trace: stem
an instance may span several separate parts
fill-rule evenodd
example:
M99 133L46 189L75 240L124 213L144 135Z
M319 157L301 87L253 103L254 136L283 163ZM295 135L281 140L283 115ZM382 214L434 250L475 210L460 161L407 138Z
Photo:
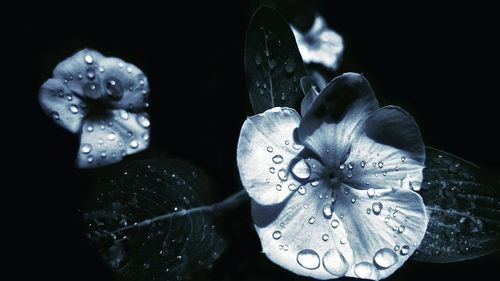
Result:
M241 203L245 201L249 198L245 190L240 190L240 191L232 195L220 202L210 205L202 206L189 209L186 209L171 213L164 214L151 219L149 219L124 227L118 229L111 232L111 233L115 233L134 228L139 227L147 226L155 222L166 219L183 216L199 212L220 212L233 209L238 207Z

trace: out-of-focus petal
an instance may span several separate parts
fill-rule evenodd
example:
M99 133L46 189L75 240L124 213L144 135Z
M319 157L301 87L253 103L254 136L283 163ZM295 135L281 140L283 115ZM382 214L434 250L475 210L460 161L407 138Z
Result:
M76 134L81 128L83 121L87 114L87 109L85 103L77 96L72 93L61 81L54 79L50 79L42 85L39 94L39 101L43 110L55 123Z
M150 132L150 122L147 114L141 114L129 113L124 110L114 110L101 117L89 118L85 120L83 129L81 135L81 140L77 158L77 165L81 168L86 168L97 167L118 162L125 156L141 151L147 148L149 144Z

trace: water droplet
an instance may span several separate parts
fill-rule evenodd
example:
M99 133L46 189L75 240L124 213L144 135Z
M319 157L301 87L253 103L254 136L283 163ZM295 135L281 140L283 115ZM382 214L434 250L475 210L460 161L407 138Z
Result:
M285 145L289 145L290 141L289 143L289 140L285 140Z
M292 168L292 172L294 176L300 179L308 179L310 175L310 167L308 163L303 159L299 161L295 163L295 164Z
M100 158L106 158L107 155L105 151L101 152L100 156L102 157Z
M288 185L288 189L292 191L293 191L297 190L297 185L293 183L292 183Z
M404 245L401 247L400 254L404 256L405 255L409 254L410 249L408 245Z
M323 234L322 237L323 242L324 241L328 241L329 239L329 235L327 234Z
M398 228L398 232L401 233L403 233L405 229L405 226L404 225L400 225Z
M319 267L320 263L320 259L317 253L314 251L310 249L304 249L299 252L297 256L297 262L303 267L310 270L316 269Z
M340 164L339 168L340 170L344 170L345 169L345 165L344 164Z
M331 250L327 251L323 257L322 262L323 260L323 266L327 272L337 277L344 276L347 272L349 265L347 261L340 251L336 249L329 249Z
M292 146L294 149L299 150L303 148L303 146L299 144L295 144L295 142Z
M282 190L282 186L279 184L278 184L275 186L276 190L281 191Z
M383 162L379 162L378 165L379 168L383 168L384 164Z
M419 191L421 188L421 182L419 181L411 181L409 184L412 190L417 191Z
M73 104L69 106L69 109L71 113L76 114L80 111L79 110L77 106Z
M341 244L346 244L348 242L347 237L346 238L345 236L341 238L340 241Z
M139 124L140 125L145 128L149 128L151 124L149 119L144 115L143 116L142 114L137 116L137 121Z
M366 163L364 160L360 162L360 166L363 168L365 168L366 164Z
M323 206L323 214L326 219L330 219L331 218L333 213L332 212L331 204L328 203Z
M283 157L280 155L275 155L272 159L272 160L275 164L279 164L283 162Z
M340 222L336 219L335 219L331 221L331 225L333 228L337 228L339 226Z
M357 196L353 196L351 199L351 203L355 204L354 203L356 202L357 198Z
M457 189L454 187L453 186L445 188L443 192L445 196L449 198L453 198L456 194Z
M95 78L95 72L91 69L90 68L87 72L87 77L91 80Z
M308 219L308 223L310 224L314 224L315 220L316 220L315 217L311 217Z
M85 154L87 154L91 152L92 148L93 147L89 144L83 144L81 148L81 152Z
M116 139L116 137L115 133L112 132L107 135L108 140L112 141Z
M348 187L344 187L344 194L347 195L350 193L350 189Z
M350 171L349 170L346 174L346 175L348 178L352 178L353 177L353 173Z
M381 210L382 212L383 206L381 202L374 202L372 205L372 209L374 214L376 215L380 214Z
M355 167L354 166L352 162L351 161L348 165L348 169L351 170Z
M319 180L317 179L313 179L315 180L311 181L310 185L313 187L315 187L319 185Z
M275 168L274 167L270 167L269 170L270 173L273 174L275 173Z
M93 61L93 57L89 54L88 54L86 55L85 55L84 59L87 64L92 64L94 60Z
M306 190L304 186L301 185L298 189L298 193L302 195L305 195L306 194Z
M383 268L388 268L392 266L397 263L398 259L398 257L395 252L391 249L387 248L383 248L375 253L374 260L375 263L378 267Z
M367 194L370 198L374 196L375 194L375 189L371 188L370 187L367 191Z
M88 155L87 161L88 163L92 163L94 160L94 156L90 155L89 157Z
M58 113L59 112L54 111L51 113L51 117L55 120L59 120L60 118L60 117Z
M258 66L260 66L262 62L262 58L260 54L261 53L257 53L255 56L254 61L255 59L255 64Z
M279 231L275 231L272 235L272 237L276 240L280 239L282 235L283 234Z
M354 268L354 272L357 277L364 279L378 280L379 278L379 273L376 267L372 264L368 262L363 262L356 264Z
M284 66L285 70L287 73L291 73L295 70L296 66L296 65L295 61L293 57L290 57L286 59Z
M273 153L273 148L270 146L268 146L267 149L267 151L271 153L272 151Z
M367 214L371 214L371 208L367 208L366 211Z
M399 171L399 166L396 166L395 169L395 171Z
M284 246L283 244L283 249L284 251L288 251L289 247L286 243Z
M130 117L129 116L128 112L122 109L119 111L119 113L120 117L125 120L126 120Z
M270 69L273 69L276 65L276 61L274 59L270 59L269 61L269 65Z
M286 181L288 178L288 174L286 170L282 168L282 170L281 168L278 172L278 178L282 181Z
M401 157L401 162L405 162L406 161L406 157L404 156Z

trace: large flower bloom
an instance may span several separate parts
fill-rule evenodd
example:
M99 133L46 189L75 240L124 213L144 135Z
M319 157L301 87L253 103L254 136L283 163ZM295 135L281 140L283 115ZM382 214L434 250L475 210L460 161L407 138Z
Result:
M414 191L420 188L425 157L424 145L418 128L413 118L399 107L389 106L380 108L369 84L362 75L348 73L333 79L319 95L311 86L302 104L302 119L294 109L276 107L247 119L242 127L237 150L237 161L242 182L253 201L253 218L264 252L272 261L297 274L322 279L329 279L345 276L377 280L389 276L409 258L424 237L428 220L422 198Z
M108 58L93 50L84 49L58 64L54 70L52 78L48 80L42 85L39 95L39 100L42 108L57 124L70 131L81 134L80 147L77 159L77 166L84 168L105 165L120 161L124 156L143 150L148 147L150 122L147 114L142 113L148 106L149 85L147 79L140 69L117 58Z

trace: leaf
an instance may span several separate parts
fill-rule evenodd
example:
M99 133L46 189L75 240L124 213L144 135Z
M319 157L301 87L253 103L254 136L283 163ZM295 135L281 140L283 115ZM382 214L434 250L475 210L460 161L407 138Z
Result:
M203 206L207 201L207 193L210 189L207 177L198 169L185 162L159 158L127 163L105 169L95 183L96 192L90 205L84 212L84 220L89 229L87 235L91 243L98 251L104 260L119 276L128 280L180 280L191 271L203 268L210 268L225 247L225 241L216 233L211 221L215 205Z
M245 70L248 90L253 109L256 114L261 113L268 109L279 106L284 107L299 108L299 104L303 97L300 85L300 79L308 74L306 70L295 41L293 33L285 20L280 14L271 8L267 7L260 7L254 14L251 20L246 34L245 53Z
M426 234L414 258L421 261L443 263L452 262L476 258L498 250L500 246L500 184L488 176L479 167L451 154L433 148L427 147L426 151L427 157L423 183L419 192L423 198L429 215L429 222Z

